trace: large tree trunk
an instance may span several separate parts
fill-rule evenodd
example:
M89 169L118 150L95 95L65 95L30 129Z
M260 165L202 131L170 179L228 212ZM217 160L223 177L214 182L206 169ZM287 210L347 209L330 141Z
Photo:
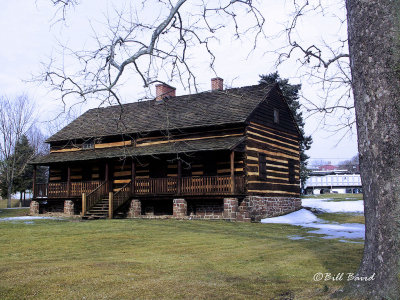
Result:
M400 60L400 49L399 45L400 33L399 21L400 13L398 1L390 0L346 0L350 56L357 125L361 173L363 186L366 223L365 242L363 257L358 273L359 276L370 276L375 273L374 280L365 282L350 282L344 291L355 298L382 299L400 299L398 273L399 275L400 203Z

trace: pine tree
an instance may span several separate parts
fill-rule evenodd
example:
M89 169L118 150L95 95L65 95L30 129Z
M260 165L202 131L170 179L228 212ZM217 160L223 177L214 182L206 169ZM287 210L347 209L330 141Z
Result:
M283 95L286 99L290 109L293 114L294 118L303 137L300 143L300 180L302 188L310 172L307 167L308 163L309 156L304 152L310 149L312 142L312 136L305 136L304 125L305 125L302 114L300 110L299 96L299 92L301 88L301 84L290 84L288 79L281 79L277 72L266 75L260 75L260 79L259 83L265 83L270 84L277 83L282 91Z
M33 158L35 152L34 148L30 145L29 141L26 135L23 135L20 140L16 143L15 150L14 154L10 157L9 161L14 161L15 156L15 167L14 176L12 184L12 193L20 192L24 192L32 188L33 166L28 164L29 160ZM8 186L5 179L5 175L1 174L0 178L0 182L1 196L5 199L7 196L7 190Z
M33 166L28 164L29 160L33 158L35 152L34 148L30 145L29 141L26 135L23 135L20 140L16 145L15 153L16 157L16 175L14 182L14 192L24 192L31 189L32 187L33 170Z

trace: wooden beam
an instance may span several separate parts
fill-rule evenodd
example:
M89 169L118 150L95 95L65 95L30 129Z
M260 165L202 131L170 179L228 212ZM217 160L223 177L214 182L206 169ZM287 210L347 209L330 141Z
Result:
M71 169L69 165L67 168L67 196L70 197L71 191Z
M36 175L37 167L38 166L34 165L33 172L33 181L32 179L33 185L32 190L33 194L33 198L36 198Z
M51 150L50 149L50 153L58 153L69 152L80 151L83 149L79 148L65 148L67 149Z
M180 195L181 193L181 180L182 168L182 164L180 158L178 161L178 166L177 181L178 179L177 184L177 194Z
M109 165L107 161L105 164L105 176L106 188L106 192L109 192L110 188L109 181Z
M231 184L231 193L234 194L235 192L235 181L234 174L235 170L234 165L234 155L235 153L232 149L230 156L230 168Z
M113 218L113 192L109 192L109 213L108 218L111 219Z
M129 140L125 141L115 142L109 143L95 144L95 149L107 148L114 147L128 146L132 145L132 140Z
M135 194L135 190L136 174L136 164L134 159L132 157L131 174L131 194L133 195Z
M86 213L86 206L87 208L86 201L86 193L82 193L82 215L83 217Z

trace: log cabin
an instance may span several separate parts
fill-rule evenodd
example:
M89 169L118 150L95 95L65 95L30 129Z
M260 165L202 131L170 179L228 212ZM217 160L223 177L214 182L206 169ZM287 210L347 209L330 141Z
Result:
M33 198L30 212L35 213L60 209L69 214L80 214L84 218L109 218L118 217L141 218L160 218L221 219L244 221L257 221L263 218L285 214L299 209L301 204L299 197L299 144L302 136L279 86L262 84L237 88L223 89L223 79L213 77L210 91L180 96L175 96L175 88L165 84L156 85L156 99L108 107L91 109L45 141L50 144L50 154L32 160L33 166L49 166L48 183L36 183L36 170L33 179Z

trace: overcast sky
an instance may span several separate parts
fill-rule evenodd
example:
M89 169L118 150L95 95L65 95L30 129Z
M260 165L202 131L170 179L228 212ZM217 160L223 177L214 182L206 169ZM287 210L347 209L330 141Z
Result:
M56 50L58 41L66 42L70 45L87 45L91 33L88 20L100 21L113 4L119 5L127 1L88 0L69 12L67 22L62 24L58 23L54 25L54 15L55 11L50 0L21 0L19 1L2 1L2 8L0 12L0 34L2 45L0 49L0 94L12 97L24 92L34 99L40 112L40 120L44 122L53 118L62 110L63 106L57 94L36 83L27 82L32 76L40 73L42 62L46 62L50 56L60 60ZM223 78L227 84L237 87L254 84L258 82L260 74L272 73L276 70L276 57L267 51L279 48L279 40L268 39L259 45L258 50L248 56L249 49L248 41L233 41L231 37L223 36L215 50L217 58L216 67L217 75ZM321 126L319 116L314 116L306 119L306 134L312 135L314 142L308 154L314 159L322 159L334 162L350 158L357 153L356 131L343 137L343 132L334 135ZM315 17L300 24L301 33L303 40L312 39L328 41L337 39L337 35L343 35L345 28L341 27L326 16L322 17ZM308 99L317 99L318 87L310 85L306 78L298 78L300 74L295 64L286 64L279 66L278 70L282 78L289 78L291 83L302 83L304 93ZM268 28L272 30L281 28L286 11L285 1L263 1L264 8L263 12L267 16ZM192 61L198 71L199 90L210 90L210 79L216 75L207 69L207 64L203 57ZM126 79L124 87L126 91L124 95L124 102L133 101L144 93L142 84L136 80ZM96 102L79 108L80 114L90 107L96 107ZM188 93L177 84L177 95Z

